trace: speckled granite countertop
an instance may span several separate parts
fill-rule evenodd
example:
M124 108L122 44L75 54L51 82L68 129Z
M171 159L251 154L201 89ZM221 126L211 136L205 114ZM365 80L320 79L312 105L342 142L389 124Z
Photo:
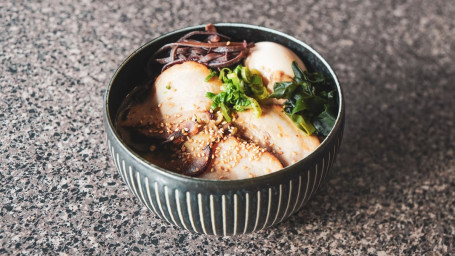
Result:
M288 255L319 254L341 255L442 254L455 254L455 41L455 6L451 0L422 1L307 1L299 5L291 1L190 1L175 1L173 5L162 1L84 1L1 1L0 6L0 229L0 254L121 254L134 253L170 255L202 254L251 255L284 254ZM322 53L338 74L348 102L344 140L330 180L304 209L280 225L251 235L221 238L190 234L165 223L142 206L129 192L114 168L106 148L102 123L102 96L111 75L124 58L141 45L165 32L187 26L219 21L245 22L273 28L290 34L306 42Z

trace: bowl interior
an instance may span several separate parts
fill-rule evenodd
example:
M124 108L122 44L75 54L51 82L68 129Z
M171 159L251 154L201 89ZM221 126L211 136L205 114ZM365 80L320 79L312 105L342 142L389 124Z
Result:
M204 30L204 25L201 25L182 29L166 34L151 41L134 52L123 62L114 75L107 90L105 100L105 109L107 117L107 123L113 130L119 141L127 148L132 151L117 133L115 129L115 119L120 106L126 95L132 91L134 87L148 83L154 79L160 72L160 66L149 62L150 58L159 48L165 44L176 41L182 36L190 31L199 30ZM232 37L233 41L240 41L245 40L249 42L272 41L283 45L289 48L297 54L303 61L309 72L317 72L322 73L332 78L332 86L338 93L338 99L339 110L337 119L333 130L340 125L341 114L343 106L343 99L340 87L336 76L327 63L320 55L309 46L302 42L290 36L280 32L266 28L244 24L222 23L214 24L218 32ZM317 151L332 134L331 132L327 137L315 151ZM183 175L173 173L174 175L181 176ZM260 176L252 179L262 178ZM273 173L264 176L273 175ZM287 167L282 170L289 168Z

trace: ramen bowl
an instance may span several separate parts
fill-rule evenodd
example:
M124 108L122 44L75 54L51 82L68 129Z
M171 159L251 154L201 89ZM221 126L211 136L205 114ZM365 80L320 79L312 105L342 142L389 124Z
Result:
M280 223L301 209L316 193L325 180L337 154L342 139L344 123L344 102L341 88L334 72L326 61L313 48L293 37L275 30L246 24L226 23L214 24L218 31L231 37L236 40L246 40L250 42L270 41L285 45L300 57L309 71L322 73L332 79L332 86L337 92L339 109L335 124L330 133L313 152L296 163L280 170L263 176L239 180L210 180L186 176L159 167L147 161L129 147L121 137L115 126L115 118L122 102L135 86L149 81L154 72L160 72L159 68L155 69L149 62L150 57L163 45L175 41L188 32L205 29L203 25L184 28L164 35L150 41L132 53L117 69L106 90L104 100L104 122L108 145L113 162L124 182L135 197L155 214L167 222L194 233L200 233L209 235L226 236L255 232Z

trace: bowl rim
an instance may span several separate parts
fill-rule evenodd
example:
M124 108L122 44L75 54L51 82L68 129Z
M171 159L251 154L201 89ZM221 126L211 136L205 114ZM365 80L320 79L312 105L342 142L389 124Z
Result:
M210 184L222 184L228 186L235 183L237 185L255 183L262 181L271 181L280 176L294 167L308 161L328 144L328 142L334 135L335 131L339 129L342 124L344 117L344 96L336 74L326 60L319 53L306 43L294 37L277 30L255 25L240 23L234 23L225 22L221 23L214 23L214 27L226 27L224 28L235 27L253 29L276 34L304 47L318 58L327 69L334 80L337 89L339 101L339 106L336 121L330 132L317 148L309 154L295 163L274 172L267 174L251 178L232 180L221 180L207 179L183 175L158 166L146 160L127 146L123 141L114 127L115 127L110 117L109 106L108 100L113 83L126 64L134 57L150 45L160 40L178 33L191 31L205 28L206 24L190 26L179 29L166 33L154 38L141 46L129 55L119 66L114 73L105 91L103 102L104 127L113 134L120 147L139 163L146 168L153 169L168 177L182 181L204 182Z

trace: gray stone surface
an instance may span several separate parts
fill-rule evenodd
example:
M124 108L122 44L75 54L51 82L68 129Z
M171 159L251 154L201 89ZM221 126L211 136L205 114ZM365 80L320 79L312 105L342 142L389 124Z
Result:
M184 255L189 254L265 255L270 254L300 255L305 254L355 255L442 254L455 254L455 64L455 6L451 0L419 1L304 1L210 1L93 1L1 1L0 9L0 254L140 254ZM219 21L245 22L273 28L290 34L308 43L323 54L337 72L344 89L347 104L345 137L331 179L304 209L280 225L249 235L221 238L190 234L167 224L153 215L134 198L117 174L107 152L102 124L102 96L111 75L124 58L142 44L166 32L187 26Z

